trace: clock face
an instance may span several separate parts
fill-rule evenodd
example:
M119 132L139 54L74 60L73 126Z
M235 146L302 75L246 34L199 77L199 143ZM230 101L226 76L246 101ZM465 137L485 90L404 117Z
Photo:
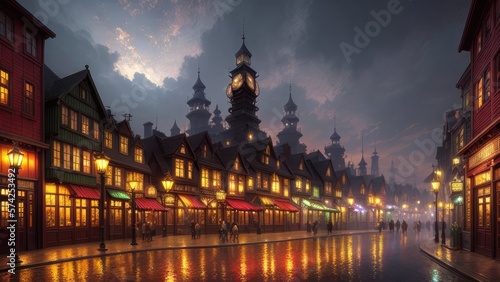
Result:
M232 80L231 86L233 91L237 90L242 86L243 82L243 75L240 73L239 73L233 77Z
M255 91L255 81L252 75L248 73L246 75L246 82L249 88L253 91Z
M226 94L228 98L232 98L233 97L232 86L231 88L232 84L229 84L226 89Z
M255 82L255 95L258 96L260 95L260 88L257 82Z

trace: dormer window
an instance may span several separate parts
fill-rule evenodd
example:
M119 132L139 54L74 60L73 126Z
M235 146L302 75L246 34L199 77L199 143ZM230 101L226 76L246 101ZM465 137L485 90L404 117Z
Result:
M276 166L279 170L280 168L280 163L278 159L276 162Z
M180 152L181 154L185 154L186 153L186 149L184 144L183 143L180 147Z
M269 164L270 154L270 148L268 145L265 150L265 152L262 156L262 163L265 164Z
M207 158L207 145L203 145L202 150L202 156L203 158Z
M239 169L239 159L237 158L234 163L234 170L238 171Z
M135 162L139 163L143 163L143 149L138 147L137 146L134 150L134 158Z
M301 161L299 165L299 170L303 170L303 162Z
M120 153L125 154L123 155L128 155L128 138L124 136L120 136Z
M326 176L329 177L331 176L331 169L332 168L328 167L326 172Z
M87 92L85 88L81 87L80 90L80 98L85 101L87 100Z

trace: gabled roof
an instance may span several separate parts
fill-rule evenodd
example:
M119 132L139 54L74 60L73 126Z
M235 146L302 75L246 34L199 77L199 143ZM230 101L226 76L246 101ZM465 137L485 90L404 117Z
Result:
M240 160L240 164L246 174L248 174L248 164L246 161L241 155L239 150L239 146L235 145L233 146L227 147L223 148L223 147L218 149L217 151L226 167L228 170L231 169L236 159L239 158Z
M120 122L116 123L116 126L120 134L130 137L133 137L133 133L132 129L128 120L123 120Z
M305 154L301 153L297 153L299 154L294 154L290 155L288 163L289 163L289 167L292 172L292 173L301 175L310 178L314 177L313 176L310 171L310 167L307 165L307 161L305 157ZM300 170L299 167L301 162L303 162L303 170Z
M19 13L23 15L23 20L27 20L27 19L31 20L34 25L38 30L37 34L43 34L43 38L46 39L50 37L51 38L55 38L56 34L46 26L35 16L20 4L13 0L2 0L2 3L5 3L9 5L13 8Z
M387 193L385 179L383 175L379 176L372 179L371 180L369 184L369 187L373 189L373 191L375 194L376 195L384 196L385 197Z
M197 157L197 162L222 170L227 169L223 162L216 150L215 151L213 147L209 136L207 131L204 131L187 137L187 140L194 152L199 151L197 150L202 150L201 145L206 144L211 153L213 158L206 159L202 157Z
M90 91L104 116L107 116L104 106L102 102L98 91L95 85L90 72L87 64L84 70L78 72L57 80L58 76L53 73L45 64L44 68L44 90L46 90L45 97L45 103L58 98L62 98L66 95L73 89L78 86L81 82L87 79L93 91ZM48 76L45 76L46 71Z
M306 155L306 159L310 160L314 162L322 160L324 160L327 158L318 150L313 152L312 152Z
M477 0L473 0L470 7L469 12L464 28L458 50L458 52L465 51L470 51L473 45L475 35L477 31L479 26L483 24L483 15L484 11L487 7L487 5L491 5L492 1Z
M271 138L267 136L267 138L242 145L241 150L242 155L249 164L252 169L257 170L261 170L276 173L289 178L293 178L292 174L287 165L282 165L281 166L282 162L277 155L274 150ZM260 158L256 157L263 152L268 145L270 148L270 157L274 160L276 160L281 163L279 168L277 168L275 163L271 161L268 165L260 163Z
M350 176L349 178L351 189L351 190L353 193L355 198L362 198L366 196L362 194L361 193L361 188L364 183L365 189L367 189L367 184L366 186L365 178L362 176Z

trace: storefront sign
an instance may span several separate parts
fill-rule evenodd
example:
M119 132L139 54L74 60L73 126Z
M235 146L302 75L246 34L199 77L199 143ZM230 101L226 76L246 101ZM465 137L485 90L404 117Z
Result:
M469 169L473 168L488 159L491 158L500 152L500 137L497 137L496 139L490 142L481 149L476 153L472 155L469 159Z
M33 181L18 180L18 188L21 188L33 190L35 186L35 182ZM1 177L0 180L0 184L2 184L7 185L8 181L8 178L4 177Z
M452 193L456 193L464 191L463 190L463 182L459 181L452 181L450 184L452 192Z

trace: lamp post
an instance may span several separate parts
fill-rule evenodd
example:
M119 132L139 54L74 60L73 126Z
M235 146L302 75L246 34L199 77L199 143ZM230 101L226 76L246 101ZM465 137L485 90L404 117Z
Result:
M348 224L350 221L350 212L354 204L354 198L352 197L348 197L347 200L349 206L348 217Z
M376 197L375 199L375 203L377 207L377 221L380 225L380 209L381 201L380 197Z
M217 202L221 205L222 211L222 221L225 221L225 207L226 193L224 190L220 189L221 190L216 191L216 198Z
M131 202L132 208L132 212L131 216L132 216L131 220L132 230L132 240L130 244L131 245L137 245L136 238L136 203L135 190L139 183L138 181L134 180L128 182L131 189L132 195L132 204Z
M440 184L440 182L438 178L437 177L436 173L434 173L434 176L431 182L431 184L433 191L435 194L435 236L434 241L437 243L439 243L438 224L438 195Z
M12 210L14 214L13 223L9 219L10 226L14 226L14 241L15 263L22 263L17 253L18 241L18 224L19 220L18 199L18 174L21 167L24 155L14 144L14 148L10 150L7 154L9 161L10 168L8 172L9 182L8 186L9 200L11 199L11 193L13 193L13 202L12 200L13 207L9 211L9 216L12 215L10 212ZM13 179L10 177L13 176ZM12 182L9 181L12 179Z
M174 181L172 177L168 171L164 179L162 180L161 181L166 193L170 193L169 192L172 188L174 184ZM166 237L167 235L167 225L165 217L163 222L164 224L163 230L162 237Z
M105 182L104 184L105 175L109 162L109 158L102 152L95 157L95 162L97 171L100 175L101 189L100 195L99 212L100 237L99 251L107 251L106 246L104 240L104 230L105 226L104 213L105 191Z

